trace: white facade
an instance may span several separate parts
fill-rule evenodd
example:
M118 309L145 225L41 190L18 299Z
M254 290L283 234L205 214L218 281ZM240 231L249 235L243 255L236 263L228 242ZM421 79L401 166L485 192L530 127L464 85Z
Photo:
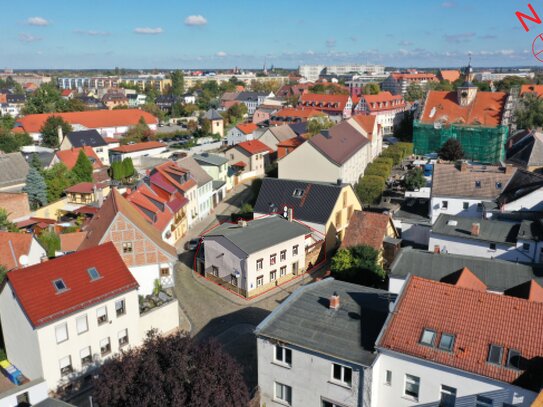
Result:
M490 379L464 371L437 364L386 350L379 350L379 354L373 366L371 407L404 407L427 404L432 405L438 405L441 398L441 392L444 386L454 389L456 393L456 405L475 406L477 395L491 399L494 406L501 406L505 403L520 407L529 407L531 403L536 397L536 393L524 389L510 384ZM418 398L405 394L406 382L406 374L419 379Z
M202 220L206 218L212 210L213 206L213 185L211 180L205 184L198 187L197 192L197 200L198 204L197 217L198 220Z
M505 212L524 211L543 211L543 187L536 190L514 201L504 204L501 209Z
M0 407L15 407L19 405L18 397L26 396L26 398L31 405L35 405L49 397L47 383L42 379L37 379L18 386L15 385L10 389L0 394Z
M448 197L433 196L432 194L430 202L430 211L429 216L431 219L432 225L436 221L440 214L452 215L464 217L479 218L483 217L483 209L482 202L491 202L493 201L473 198L452 197L446 196Z
M276 345L264 337L257 337L258 370L258 381L261 399L261 405L276 406L284 404L281 400L276 388L276 383L289 386L291 390L291 406L322 406L324 401L340 406L349 407L365 406L366 404L360 402L363 397L364 389L364 368L361 366L286 344L278 345L282 348L287 349L291 352L291 361L290 365L283 359L277 359ZM352 370L351 384L341 383L333 378L333 364L338 364Z
M158 263L156 264L151 264L140 266L132 266L128 267L131 273L138 283L139 286L138 293L142 295L149 295L153 293L155 280L161 281L162 287L167 288L172 287L174 283L173 274L173 266L169 263ZM162 277L159 270L167 268L169 271L169 277Z
M160 146L162 147L153 148L142 150L130 152L109 151L110 162L122 161L126 158L130 158L134 161L142 157L153 156L163 153L167 148L167 146Z
M236 127L233 127L232 129L228 131L227 136L227 145L230 146L238 144L245 141L253 140L255 138L254 137L253 133L246 134L240 130Z

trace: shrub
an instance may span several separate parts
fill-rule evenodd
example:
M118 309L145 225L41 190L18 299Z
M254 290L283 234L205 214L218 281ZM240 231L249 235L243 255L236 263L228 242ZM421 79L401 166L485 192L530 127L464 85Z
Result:
M362 202L366 204L370 204L374 203L381 197L382 193L385 189L385 180L382 176L369 175L362 177L356 187L356 192L359 198Z
M410 156L413 154L413 143L404 142L400 142L395 145L399 148L403 150L403 158Z
M393 159L389 157L379 156L372 162L375 163L380 163L387 164L392 170L393 164L394 166Z
M367 175L372 175L379 176L385 178L385 179L389 177L391 173L391 167L388 165L384 163L378 163L372 162L374 163L371 163L367 166L364 174Z

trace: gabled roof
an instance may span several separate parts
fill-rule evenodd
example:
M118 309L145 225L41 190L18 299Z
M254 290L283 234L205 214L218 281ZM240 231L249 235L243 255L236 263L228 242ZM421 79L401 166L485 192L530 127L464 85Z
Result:
M404 80L408 81L421 80L436 80L436 75L432 73L393 73L389 76L397 80Z
M396 302L394 311L386 324L377 347L446 366L537 391L541 388L541 362L537 362L543 354L543 332L541 325L543 314L543 303L461 287L445 283L428 280L413 276L405 284L401 294ZM521 353L521 369L506 368L508 353L512 349ZM499 365L488 362L489 349L491 344L503 347L502 358ZM453 347L451 352L439 350L437 346L443 333L454 335ZM430 329L436 332L435 346L421 345L420 340L424 329Z
M99 169L103 167L103 164L92 148L92 147L87 146L80 148L73 148L66 150L60 150L55 153L56 157L63 163L65 164L67 168L71 170L75 165L77 161L79 155L79 151L82 150L89 159L91 161L93 169Z
M297 290L272 312L255 330L256 335L273 339L286 344L296 346L343 361L370 367L376 356L374 344L388 315L389 303L395 299L395 295L382 290L334 280L332 277L321 281L303 286ZM339 310L329 309L329 299L335 292L340 298Z
M277 147L291 148L295 148L299 146L305 142L306 141L308 141L302 137L296 136L289 139L282 141L277 144Z
M365 99L364 100L369 111L374 112L384 111L392 109L396 109L402 107L406 105L402 95L393 95L387 91L382 91L377 94L373 95L367 94L361 95L361 99Z
M517 200L539 189L543 188L543 175L520 169L518 169L510 180L498 199L498 203L501 205Z
M66 189L64 192L69 193L73 193L88 194L93 193L95 189L101 189L107 186L105 184L88 182L82 182L77 184L76 184Z
M278 118L298 118L307 120L312 117L324 116L322 112L318 110L310 108L284 108L272 114L272 119L275 120Z
M224 120L224 119L219 112L215 109L210 108L204 115L204 118L210 120Z
M143 218L157 229L161 234L174 216L167 203L166 200L160 197L149 187L146 184L142 183L133 191L127 191L124 196L140 214Z
M440 122L448 124L479 125L490 127L496 127L500 125L505 108L505 104L507 99L507 94L503 92L488 92L478 91L473 102L465 107L459 104L456 92L438 91L429 91L424 105L424 109L420 121L423 123L429 123Z
M377 119L377 115L370 115L358 114L353 116L348 120L354 120L366 133L369 140L373 140L375 126Z
M291 222L279 216L270 216L263 218L257 219L247 222L245 227L240 225L227 222L222 224L205 234L205 238L221 236L225 238L241 250L248 255L265 249L300 236L304 236L311 232L309 228L295 221Z
M472 272L467 267L463 267L462 269L456 272L449 275L441 280L442 281L456 286L484 292L487 290L487 286Z
M70 142L72 146L77 148L85 146L96 147L101 147L107 145L107 144L97 130L93 129L91 130L86 130L70 132L66 136Z
M0 188L4 188L20 184L25 183L27 175L29 170L29 166L23 155L19 152L9 153L5 154L0 151Z
M438 76L440 76L442 80L446 80L452 83L459 79L462 73L458 70L440 70L438 74Z
M268 131L274 136L277 141L281 142L292 138L297 136L296 134L289 125L285 124L282 125L269 127L267 131ZM265 132L260 136L262 137L266 132Z
M17 124L29 133L40 133L43 125L50 116L58 116L62 118L67 122L71 124L79 124L91 129L114 127L133 126L137 124L142 116L148 125L158 123L158 119L154 116L144 111L136 109L122 109L120 110L94 110L79 112L55 113L33 114L17 119Z
M529 135L521 141L517 143L520 146L513 145L510 151L513 154L507 156L510 156L506 161L526 168L531 167L543 167L543 132L537 131Z
M394 229L395 237L398 237L392 222L390 215L386 214L370 212L355 211L351 217L342 242L340 247L347 248L362 245L370 246L377 250L382 250L384 238L387 236L387 230L389 226Z
M536 282L533 279L517 286L510 288L503 293L510 296L520 298L524 298L533 301L543 303L543 287Z
M235 145L230 148L241 149L250 155L253 155L266 152L271 153L274 152L263 143L258 140L250 140Z
M259 97L267 97L270 93L262 92L243 91L236 95L235 101L236 100L241 101L243 102L248 101L257 101Z
M115 188L113 188L100 209L85 228L87 235L79 248L82 250L100 245L111 224L119 213L121 214L137 228L166 255L176 259L177 255L174 248L162 240L161 234L150 224L145 220L138 210L133 207Z
M177 161L179 165L186 169L190 172L191 176L197 183L199 187L201 187L213 181L213 179L198 163L192 156L187 156Z
M323 94L305 93L301 95L299 101L299 105L309 107L313 109L320 110L338 112L342 112L345 108L351 97L347 94L337 94L333 95L327 94Z
M59 235L60 241L60 250L63 252L73 252L77 251L79 247L85 238L87 233L79 231L81 232L64 233Z
M337 165L341 166L370 141L346 121L344 121L312 137L308 142L311 145L332 162Z
M252 123L243 123L236 125L236 128L242 132L243 134L248 135L246 134L251 134L258 128L257 124L250 122Z
M197 186L197 182L190 176L190 172L186 169L182 168L172 161L169 161L154 167L150 177L151 183L158 186L171 194L177 191L185 193L193 187Z
M520 96L530 93L534 94L538 97L539 97L543 96L543 85L527 84L523 84L525 85L521 85L520 94Z
M112 243L106 244L64 256L29 267L8 272L7 280L13 291L19 304L34 328L53 322L74 312L81 310L110 298L138 288L138 284L126 266ZM53 282L60 279L63 281L67 289L58 293ZM100 275L99 279L91 281L88 271L93 266Z
M167 147L167 145L163 143L156 141L147 141L149 142L144 142L132 144L123 145L109 150L113 152L124 153L128 153L149 150L158 148Z
M19 259L21 255L28 255L34 236L28 233L19 233L0 231L0 265L10 270L21 266L19 263Z
M196 154L192 157L201 164L207 165L220 166L225 164L229 161L226 158L226 157L214 154L206 153L204 153L200 154Z
M325 225L333 214L334 207L341 195L342 190L349 186L345 184L310 182L272 178L264 178L254 208L254 212L263 214L278 213L282 214L285 206L292 209L294 218L300 221ZM297 195L302 195L298 197L295 195L295 191L299 191Z

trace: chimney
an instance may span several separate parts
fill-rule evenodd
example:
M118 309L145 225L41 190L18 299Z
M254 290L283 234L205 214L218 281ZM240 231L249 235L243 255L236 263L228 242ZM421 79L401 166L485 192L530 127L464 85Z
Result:
M63 135L63 131L61 126L58 126L57 128L57 132L59 147L62 142L64 137Z
M474 236L479 236L480 232L480 223L472 223L471 228L471 235Z
M287 218L289 222L292 222L293 218L293 210L292 208L288 208L287 213Z
M439 245L435 245L434 248L433 252L435 253L433 254L440 254L440 247Z
M334 292L334 294L330 297L329 304L329 308L332 309L336 310L339 308L340 304L340 298L337 293L338 292Z
M467 161L463 160L458 160L456 163L456 168L462 172L464 172L468 170L469 166Z
M338 186L341 186L342 184L343 183L341 178L338 178L336 182Z

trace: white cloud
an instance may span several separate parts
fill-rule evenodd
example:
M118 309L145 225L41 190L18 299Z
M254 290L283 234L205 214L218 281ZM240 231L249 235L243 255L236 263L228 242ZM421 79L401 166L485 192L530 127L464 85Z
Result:
M217 58L218 57L221 57L222 58L227 56L227 53L223 51L220 51L216 53Z
M112 33L104 31L86 30L75 30L74 32L78 34L90 36L107 36L111 34Z
M20 34L19 35L19 40L22 42L29 43L39 41L43 38L39 37L26 33L22 33Z
M160 27L155 28L147 27L139 27L134 29L134 32L138 34L149 35L154 35L161 34L163 31L164 30Z
M184 21L185 25L192 26L202 26L207 24L207 20L204 16L200 15L189 15Z
M407 40L403 40L398 43L399 46L409 46L413 45L413 42Z
M37 17L32 17L28 18L27 23L27 24L35 26L45 26L49 25L49 21L41 17L35 16Z

